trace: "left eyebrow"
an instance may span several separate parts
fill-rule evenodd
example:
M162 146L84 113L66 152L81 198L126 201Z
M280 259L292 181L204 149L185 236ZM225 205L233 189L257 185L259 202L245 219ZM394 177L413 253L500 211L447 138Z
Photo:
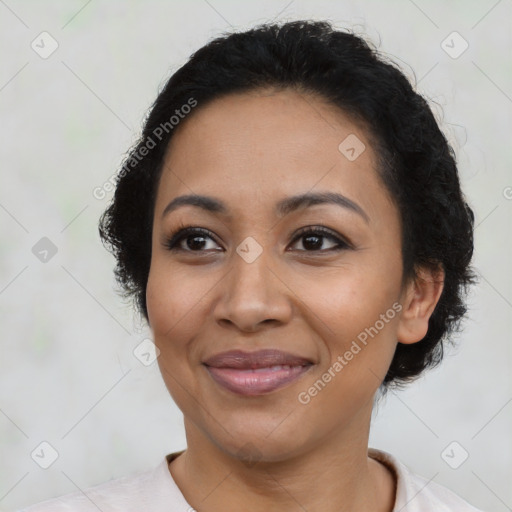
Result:
M281 200L277 203L275 208L276 214L282 217L295 211L322 204L334 204L357 213L369 224L370 218L360 205L340 193L324 192L312 193L310 192L289 197ZM200 208L206 211L220 215L229 216L229 211L225 204L220 200L214 197L192 194L180 196L172 200L165 208L162 214L162 217L182 206L188 205Z
M315 205L324 204L334 204L346 209L351 210L359 215L368 223L371 221L368 215L361 206L342 194L330 192L320 192L318 193L307 193L286 198L278 202L276 206L276 210L281 217L299 209L304 209Z

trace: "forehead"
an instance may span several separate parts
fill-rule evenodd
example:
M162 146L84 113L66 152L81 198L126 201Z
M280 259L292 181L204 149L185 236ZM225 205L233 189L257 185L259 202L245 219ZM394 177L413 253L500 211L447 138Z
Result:
M168 147L158 193L157 204L183 194L208 194L222 197L236 210L268 199L273 204L279 198L318 189L336 190L365 204L371 209L378 201L378 195L387 196L376 171L377 159L367 135L361 125L355 123L339 109L312 95L289 90L260 90L247 93L233 94L215 100L201 108L200 103L189 117L185 119L174 134Z

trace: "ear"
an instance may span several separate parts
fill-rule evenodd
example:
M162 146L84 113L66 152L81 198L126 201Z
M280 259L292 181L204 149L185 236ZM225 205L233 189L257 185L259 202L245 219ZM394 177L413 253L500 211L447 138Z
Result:
M433 312L441 295L444 285L444 270L440 267L436 269L432 269L421 267L416 271L416 276L407 284L402 295L402 311L397 332L397 341L404 344L411 344L419 341L424 338L427 333L429 319Z

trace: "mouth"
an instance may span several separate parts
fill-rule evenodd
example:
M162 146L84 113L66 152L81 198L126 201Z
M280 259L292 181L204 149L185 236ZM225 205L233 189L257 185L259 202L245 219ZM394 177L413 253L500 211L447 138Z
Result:
M246 396L255 396L268 393L284 387L297 380L315 364L309 359L278 350L268 349L255 352L247 352L236 350L221 353L208 358L203 364L215 382L233 393Z

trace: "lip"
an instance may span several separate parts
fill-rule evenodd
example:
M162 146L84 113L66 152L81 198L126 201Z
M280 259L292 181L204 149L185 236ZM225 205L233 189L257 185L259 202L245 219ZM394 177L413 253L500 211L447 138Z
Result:
M246 352L239 350L233 350L217 354L207 359L203 363L212 378L223 387L237 394L248 396L254 396L269 393L286 386L299 378L313 366L313 362L309 359L289 353L274 349L267 349L254 352Z

